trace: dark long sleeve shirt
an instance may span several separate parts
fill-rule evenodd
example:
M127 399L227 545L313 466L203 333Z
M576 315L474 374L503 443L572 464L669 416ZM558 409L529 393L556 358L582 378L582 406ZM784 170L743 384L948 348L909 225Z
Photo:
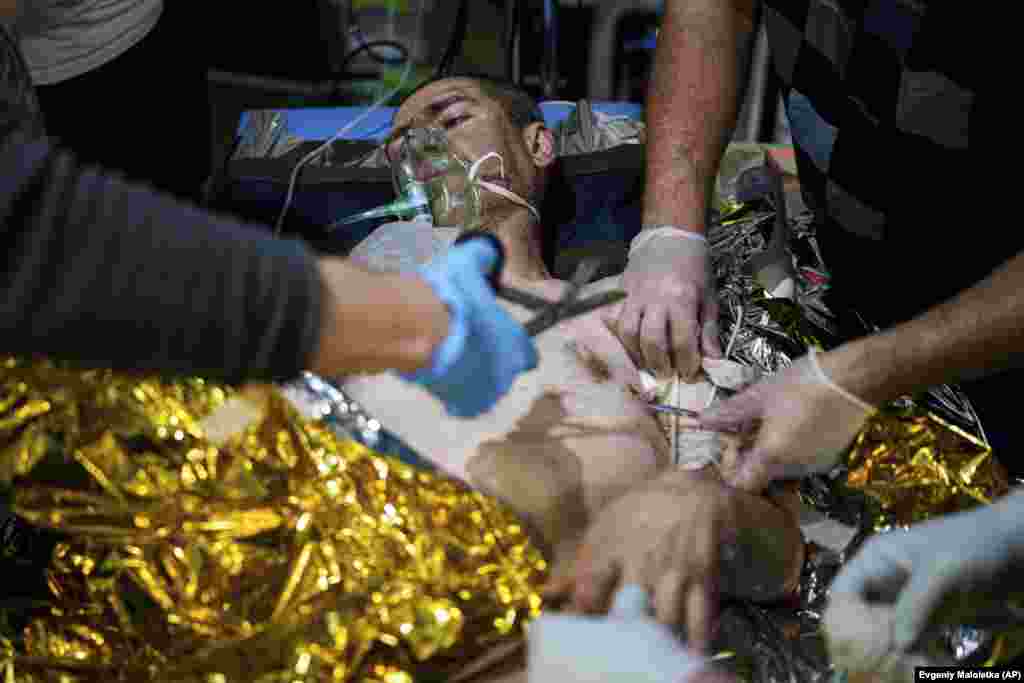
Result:
M89 365L177 374L200 374L229 381L290 378L302 371L315 351L320 329L321 285L315 256L298 241L273 239L265 229L214 216L94 168L83 167L45 136L25 66L13 37L0 25L0 331L0 354L44 354ZM88 102L82 102L83 116L93 115Z

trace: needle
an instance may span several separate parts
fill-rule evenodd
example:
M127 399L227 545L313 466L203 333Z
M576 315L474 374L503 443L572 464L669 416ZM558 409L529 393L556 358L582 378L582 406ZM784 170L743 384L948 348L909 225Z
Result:
M666 404L652 403L648 406L656 412L672 414L677 416L691 418L695 419L699 418L699 412Z

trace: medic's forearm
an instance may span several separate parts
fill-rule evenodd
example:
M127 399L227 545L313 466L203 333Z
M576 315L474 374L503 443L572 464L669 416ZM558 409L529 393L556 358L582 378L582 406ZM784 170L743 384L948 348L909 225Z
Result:
M1024 253L1019 253L993 272L990 276L948 301L936 306L914 319L877 334L848 343L820 357L822 367L839 386L874 404L949 382L956 382L1016 367L1024 360Z
M313 359L312 370L328 376L371 373L391 369L408 372L420 369L429 363L433 351L446 337L448 325L448 310L424 279L413 276L371 272L349 261L337 258L323 258L319 265L323 288L320 338Z
M654 71L647 103L648 142L647 147L647 176L643 222L645 226L673 224L703 233L708 196L737 115L739 50L752 31L753 0L667 0L655 55Z

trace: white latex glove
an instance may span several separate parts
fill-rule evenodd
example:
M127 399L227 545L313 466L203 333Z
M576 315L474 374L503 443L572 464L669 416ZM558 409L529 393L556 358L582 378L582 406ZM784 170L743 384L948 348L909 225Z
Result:
M953 662L932 659L919 652L905 652L894 646L892 639L894 611L891 607L851 600L845 595L833 596L823 621L830 660L836 670L850 675L852 680L865 680L877 683L904 683L915 679L914 668L924 666L945 666Z
M719 310L714 285L711 279L707 244L701 236L679 230L660 228L649 234L641 233L635 241L621 282L629 297L619 306L611 308L607 318L608 325L618 336L638 367L652 370L657 376L666 377L678 373L688 380L700 370L702 356L721 357L718 321Z
M705 668L706 660L689 652L671 630L648 617L648 595L639 585L625 585L616 595L608 617L596 618L563 614L545 614L529 625L527 677L529 683L562 683L569 680L575 683L692 683L695 674Z
M872 600L892 606L891 643L897 650L907 651L916 643L936 616L938 607L961 591L975 593L974 599L956 602L956 619L984 617L984 613L964 614L964 607L982 611L997 604L1004 605L1008 594L1024 592L1024 494L1017 493L992 505L922 523L905 532L895 531L870 539L834 580L831 590L834 601L856 602L869 607ZM830 638L842 638L844 624L836 624L838 614L826 619L827 626L831 620ZM856 642L847 646L856 649Z
M703 412L699 418L702 428L720 431L753 431L753 445L741 450L739 467L730 484L752 492L761 492L773 479L798 479L811 473L828 471L834 465L875 409L832 382L821 368L814 350L787 368Z

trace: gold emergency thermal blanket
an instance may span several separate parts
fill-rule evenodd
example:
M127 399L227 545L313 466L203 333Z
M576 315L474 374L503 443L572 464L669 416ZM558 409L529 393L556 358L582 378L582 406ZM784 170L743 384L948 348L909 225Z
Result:
M872 522L873 529L880 530L893 525L904 526L992 501L1008 492L1009 485L1006 471L993 457L990 447L929 411L917 407L892 405L872 418L858 436L846 460L848 471L846 486L863 492L879 505Z
M62 533L47 571L52 600L33 614L26 628L0 642L0 659L10 682L145 681L245 682L377 681L384 683L442 680L494 646L520 639L525 622L538 614L546 563L514 516L500 504L447 477L419 470L341 438L320 422L303 419L275 389L263 387L237 391L195 378L167 381L157 378L64 368L44 360L11 359L0 364L0 477L13 488L13 508L25 521ZM243 399L258 416L221 443L204 432L204 418Z

